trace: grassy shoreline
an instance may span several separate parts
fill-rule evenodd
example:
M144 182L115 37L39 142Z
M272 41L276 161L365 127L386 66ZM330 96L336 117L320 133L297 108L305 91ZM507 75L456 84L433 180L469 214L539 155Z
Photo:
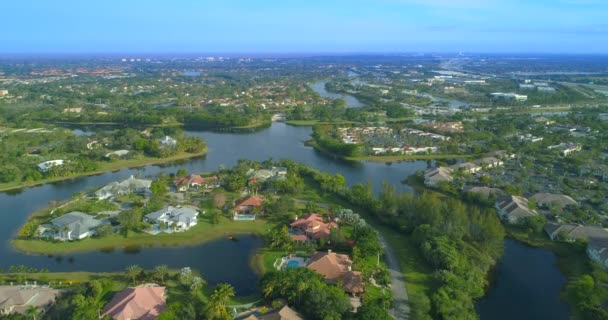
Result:
M80 177L96 175L118 170L141 167L151 165L163 164L183 160L204 156L208 152L206 147L202 152L193 153L181 152L173 156L165 158L157 158L147 157L140 159L119 160L114 162L102 163L99 169L94 171L78 173L73 175L49 178L33 181L4 183L0 184L0 192L36 186L49 183L67 180Z
M350 124L355 122L353 122L344 120L332 121L310 120L286 120L285 124L293 126L310 126L321 125L328 124L326 125L343 124Z
M305 144L326 155L339 159L350 161L359 161L382 162L410 161L419 160L430 160L453 159L458 158L465 159L478 157L481 155L473 154L424 154L402 155L386 155L384 156L370 155L351 157L346 157L333 153L318 145L315 141L311 139L305 142Z

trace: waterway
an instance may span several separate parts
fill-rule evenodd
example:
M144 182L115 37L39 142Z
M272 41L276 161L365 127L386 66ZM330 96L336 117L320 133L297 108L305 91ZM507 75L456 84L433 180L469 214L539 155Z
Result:
M250 259L261 244L261 240L247 235L236 242L223 239L189 247L129 248L58 256L30 255L15 251L10 244L10 240L15 237L17 229L26 221L28 215L47 206L49 201L69 199L74 192L100 187L110 182L124 179L135 173L140 173L144 176L152 176L160 172L175 173L180 167L192 172L207 172L217 170L220 166L231 167L241 158L263 161L270 158L277 160L282 158L294 160L324 171L344 175L348 185L370 181L376 191L380 190L383 180L395 185L398 191L412 191L401 180L419 170L423 170L433 165L431 161L416 161L387 164L372 162L351 162L332 159L302 144L310 138L311 128L289 126L283 123L274 123L271 127L249 134L202 132L189 132L190 135L202 137L207 141L209 151L206 156L168 165L119 170L95 176L82 177L12 192L0 193L0 219L0 267L6 270L9 266L22 264L32 267L49 269L53 271L123 271L128 265L137 264L147 268L164 263L174 268L189 266L200 271L205 279L212 285L222 282L232 283L239 295L247 295L255 292L256 276L249 266ZM487 295L477 304L481 319L565 319L569 316L567 308L559 299L559 292L565 281L555 266L555 257L548 251L536 248L529 248L511 240L507 240L504 256L497 267L495 280Z
M552 252L538 248L530 247L520 242L508 239L505 243L505 252L495 270L495 278L487 295L477 303L477 310L481 319L504 320L516 319L521 320L532 320L541 319L564 320L569 319L569 308L560 298L560 291L567 281L566 277L556 268L556 257Z
M322 80L324 81L319 81L310 86L316 92L322 97L330 99L341 99L345 100L347 108L360 108L365 106L365 104L361 102L355 97L351 95L338 93L333 93L326 90L325 85L329 80Z

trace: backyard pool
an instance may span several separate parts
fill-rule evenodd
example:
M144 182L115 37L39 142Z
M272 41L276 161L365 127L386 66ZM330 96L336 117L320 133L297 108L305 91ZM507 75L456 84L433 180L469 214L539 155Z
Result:
M300 263L299 262L294 260L291 260L287 262L287 267L290 268L296 268L300 266Z

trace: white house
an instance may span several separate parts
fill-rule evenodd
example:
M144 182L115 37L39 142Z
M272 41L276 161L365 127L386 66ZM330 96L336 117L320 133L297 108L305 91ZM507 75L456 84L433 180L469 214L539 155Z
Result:
M112 182L105 186L95 192L95 196L96 196L98 200L102 200L114 197L116 197L128 194L132 192L142 194L146 194L151 193L149 189L153 180L138 179L133 176L129 176L131 177L121 182Z
M58 160L51 160L40 163L37 166L40 171L44 173L45 173L49 171L53 168L55 167L64 165L66 162L67 161L60 159L56 159Z
M161 146L166 147L176 147L177 145L177 140L169 136L165 136L164 138L160 139L160 142Z
M197 224L198 211L188 207L176 207L168 206L160 210L148 214L144 216L144 221L154 224L159 224L164 223L168 225L174 224L177 228L186 230L193 226Z

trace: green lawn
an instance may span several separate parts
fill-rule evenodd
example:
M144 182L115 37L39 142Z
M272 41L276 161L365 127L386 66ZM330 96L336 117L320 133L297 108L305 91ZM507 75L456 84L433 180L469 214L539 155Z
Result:
M263 220L249 221L232 221L227 218L222 217L219 224L211 224L207 218L203 217L196 226L187 231L169 234L163 233L156 235L151 235L144 233L138 233L130 232L127 238L122 235L115 234L102 238L90 238L77 241L67 242L54 242L43 240L24 240L18 239L12 241L13 246L18 250L30 253L49 254L62 254L76 252L118 248L146 246L173 246L194 245L219 238L237 234L243 234L247 233L256 234L262 234L266 232L268 227L267 222Z
M252 267L255 272L260 275L269 272L274 271L274 262L278 259L282 257L287 255L287 253L283 251L276 251L266 248L259 250L254 257L252 263Z
M158 164L162 164L180 160L184 160L202 156L206 154L207 150L206 148L202 152L194 153L181 152L173 156L165 158L160 158L146 157L134 159L120 160L109 162L102 162L97 170L88 172L82 172L66 176L46 178L41 180L21 182L22 181L17 181L6 183L0 183L0 191L4 191L39 185L54 182L71 179L77 177L94 175L127 168L132 168Z

